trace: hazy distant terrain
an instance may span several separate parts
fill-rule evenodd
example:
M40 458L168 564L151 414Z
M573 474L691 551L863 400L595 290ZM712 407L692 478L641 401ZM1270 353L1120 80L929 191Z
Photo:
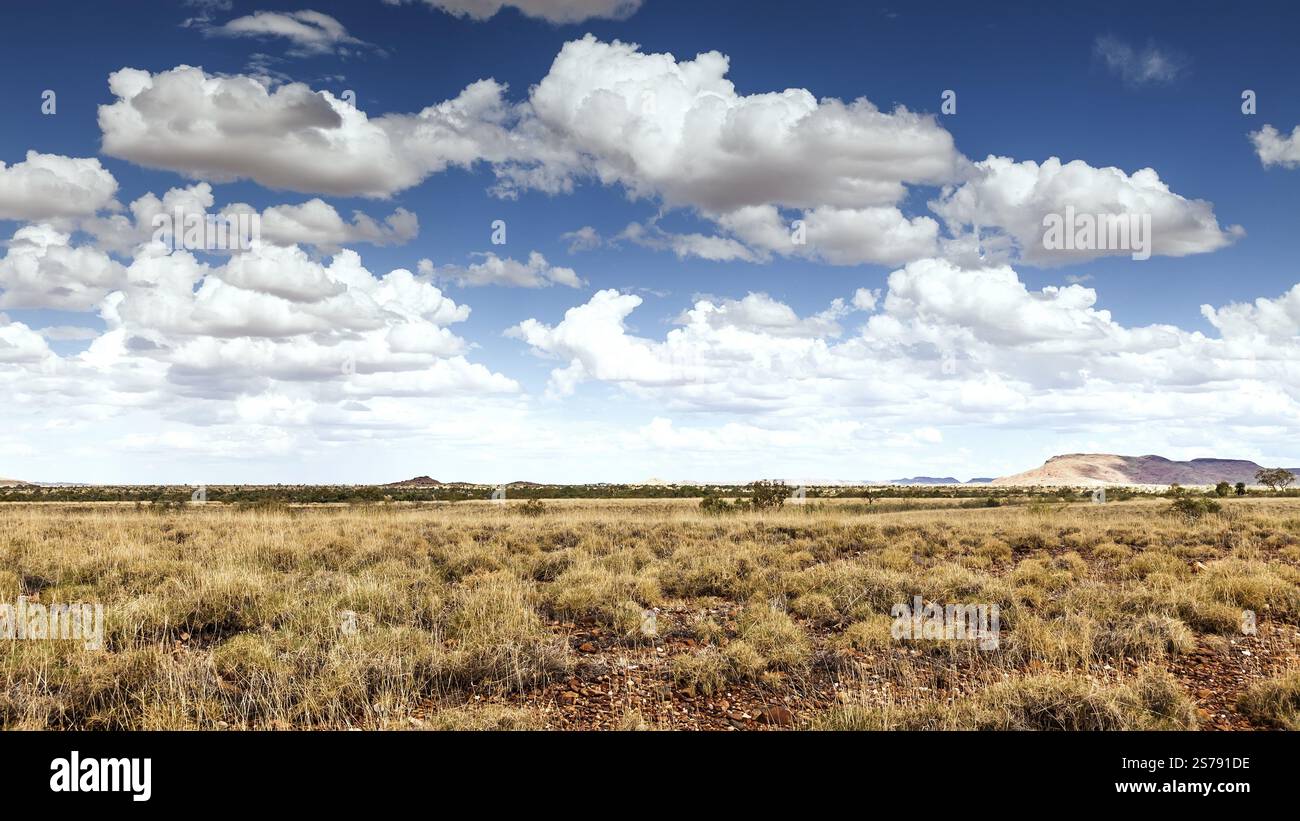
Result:
M880 481L840 482L808 485L805 492L814 497L888 495L890 487L977 486L1032 488L1081 488L1102 485L1138 487L1194 486L1215 485L1221 482L1257 485L1256 474L1262 466L1250 460L1207 458L1178 461L1155 455L1125 456L1110 454L1063 454L1052 457L1040 467L1000 478L974 477L964 482L954 476L917 476ZM286 501L319 502L329 501L430 500L452 501L503 496L522 498L691 498L706 494L744 494L746 484L683 482L655 479L637 483L556 484L520 480L501 485L456 481L443 481L423 475L382 485L214 485L209 488L218 498L229 494L228 501L245 501L244 496L255 490L261 498L278 494ZM102 500L115 491L121 500L150 500L149 492L178 495L177 486L155 485L96 486L68 482L32 483L0 478L0 487L87 489L74 498ZM1300 467L1289 470L1300 477ZM73 499L72 495L46 498Z

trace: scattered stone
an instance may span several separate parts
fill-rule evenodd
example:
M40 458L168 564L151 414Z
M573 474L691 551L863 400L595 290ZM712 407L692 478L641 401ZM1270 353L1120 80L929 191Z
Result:
M760 712L757 719L760 723L775 726L780 726L787 727L794 726L795 721L794 716L791 710L783 706L775 706L764 709Z

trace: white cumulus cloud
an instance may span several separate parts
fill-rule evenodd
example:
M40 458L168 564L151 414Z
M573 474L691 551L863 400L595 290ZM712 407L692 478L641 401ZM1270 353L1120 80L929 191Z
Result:
M44 308L75 311L91 311L108 293L125 283L125 272L122 266L100 250L90 246L73 246L70 235L45 224L26 225L15 232L0 263L0 308Z
M1249 135L1261 163L1266 167L1277 165L1290 169L1300 168L1300 126L1296 126L1288 136L1280 132L1271 125L1265 125L1262 129Z
M1068 208L1078 215L1112 215L1150 219L1151 254L1175 256L1209 252L1227 246L1245 233L1240 226L1220 226L1210 202L1186 198L1172 191L1153 168L1144 168L1129 174L1115 167L1096 168L1080 160L1064 162L1054 156L1041 163L991 156L972 167L969 181L946 189L931 206L955 235L978 229L985 251L1003 259L1016 257L1035 264L1076 262L1104 255L1132 255L1133 248L1100 248L1070 250L1046 248L1044 218L1049 215L1066 216Z
M95 158L75 158L29 151L23 161L9 165L0 160L0 219L35 221L90 215L113 204L118 185L116 179Z

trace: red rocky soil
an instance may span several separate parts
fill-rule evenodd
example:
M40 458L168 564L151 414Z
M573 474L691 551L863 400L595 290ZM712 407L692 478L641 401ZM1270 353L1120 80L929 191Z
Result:
M596 625L553 621L551 629L565 636L576 658L572 676L532 691L508 695L472 694L468 705L503 705L538 712L546 729L573 730L632 729L625 718L633 712L651 729L735 731L804 728L811 717L844 699L902 706L928 696L936 684L951 699L974 694L988 682L974 672L913 648L870 653L830 648L831 630L807 625L816 646L811 674L761 683L732 684L710 696L673 683L671 660L676 654L697 652L702 648L685 627L702 612L732 630L737 607L726 605L707 610L659 611L660 636L641 646L629 646L611 631ZM1300 662L1300 628L1261 622L1256 636L1202 637L1196 650L1170 659L1167 667L1196 702L1203 730L1252 730L1252 724L1236 710L1236 699L1246 687ZM1122 671L1107 665L1088 674L1100 682L1116 681L1141 666L1126 658ZM409 724L421 727L423 717L436 708L431 705L414 716Z

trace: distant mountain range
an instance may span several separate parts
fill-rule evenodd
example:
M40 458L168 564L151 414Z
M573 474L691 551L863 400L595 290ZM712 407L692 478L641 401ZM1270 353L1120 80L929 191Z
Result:
M1127 456L1108 454L1066 454L1050 458L1041 467L993 480L994 486L1030 486L1161 485L1213 485L1221 482L1255 484L1255 475L1263 466L1248 460L1206 458L1178 461L1155 455ZM1300 475L1300 468L1287 468L1294 474Z

